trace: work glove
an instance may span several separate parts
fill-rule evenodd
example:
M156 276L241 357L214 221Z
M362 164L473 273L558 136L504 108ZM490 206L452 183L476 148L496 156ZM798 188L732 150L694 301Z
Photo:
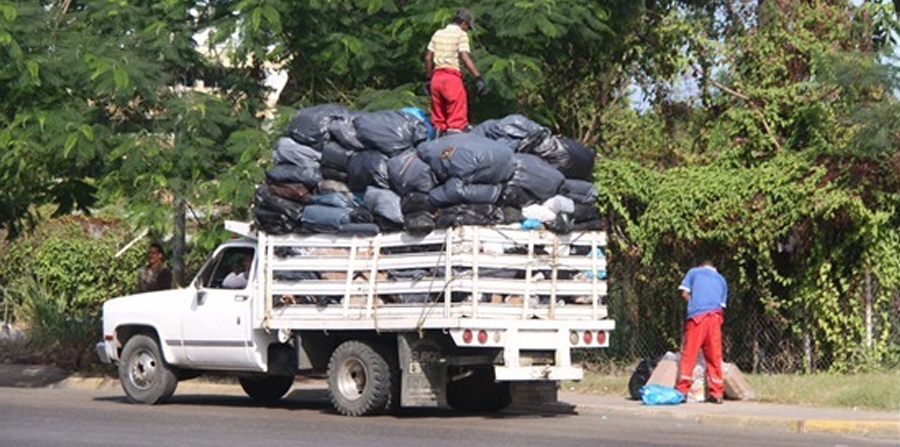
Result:
M431 96L431 94L430 81L426 81L423 87L423 90L426 96Z
M483 97L483 96L487 95L488 91L487 87L483 78L479 76L476 80L476 84L477 90L478 95Z

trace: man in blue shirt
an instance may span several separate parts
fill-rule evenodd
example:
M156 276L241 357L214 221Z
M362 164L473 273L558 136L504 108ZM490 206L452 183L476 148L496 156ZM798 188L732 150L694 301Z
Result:
M722 347L721 326L724 320L724 309L726 305L728 289L726 280L716 269L710 261L704 261L700 266L690 269L685 276L679 288L683 297L687 303L687 318L685 326L679 378L676 383L676 389L686 396L692 384L692 378L698 352L702 349L706 365L706 377L709 390L709 402L722 404L724 395L724 383L722 371Z

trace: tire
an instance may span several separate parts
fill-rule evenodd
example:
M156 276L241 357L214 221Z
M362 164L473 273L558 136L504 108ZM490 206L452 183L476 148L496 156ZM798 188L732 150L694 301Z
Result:
M147 335L138 334L129 339L125 345L119 365L119 378L126 395L131 402L147 404L156 404L164 402L171 397L175 390L178 382L175 370L167 364L162 356L157 341Z
M394 409L397 404L395 389L399 389L398 375L391 366L394 362L385 354L390 351L384 347L370 345L359 341L351 340L343 343L332 353L328 367L328 388L332 404L339 413L349 416L362 416L385 413Z
M477 413L490 413L500 411L511 404L511 395L510 384L505 382L496 382L493 367L473 367L471 375L460 380L448 382L447 387L447 400L449 405L458 411ZM451 370L449 376L453 377L458 371Z
M241 377L239 381L242 388L249 397L259 402L271 403L277 401L285 395L293 385L294 381L294 376L277 376L271 375L269 376Z

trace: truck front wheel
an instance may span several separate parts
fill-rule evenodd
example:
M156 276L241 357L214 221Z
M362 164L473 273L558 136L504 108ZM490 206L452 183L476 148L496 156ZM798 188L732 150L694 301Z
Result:
M129 400L136 403L153 404L161 403L171 397L175 390L178 382L175 372L164 360L157 342L149 336L139 334L134 336L127 341L123 350L118 370L121 384Z
M260 377L243 377L239 378L240 385L247 395L256 401L265 402L273 402L284 396L292 386L294 382L294 376L264 376Z
M342 343L333 353L328 364L328 387L332 403L335 409L342 414L350 416L362 416L381 413L390 410L394 404L392 396L395 378L391 366L391 360L385 356L386 349L379 349L359 341L352 340Z

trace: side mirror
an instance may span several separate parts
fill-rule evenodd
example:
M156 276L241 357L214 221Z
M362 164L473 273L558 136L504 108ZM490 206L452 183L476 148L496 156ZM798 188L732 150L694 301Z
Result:
M197 293L197 305L203 305L205 302L205 298L206 300L207 293L205 289L201 289L197 288L199 289Z

